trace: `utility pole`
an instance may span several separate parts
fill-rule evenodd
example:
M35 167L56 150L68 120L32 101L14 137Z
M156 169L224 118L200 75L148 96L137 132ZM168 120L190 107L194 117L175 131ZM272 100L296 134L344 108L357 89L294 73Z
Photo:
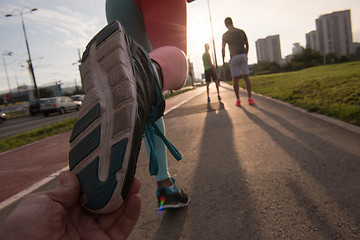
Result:
M83 90L83 82L82 81L80 69L81 61L80 49L78 47L78 56L79 58L77 62L72 63L72 65L78 64L79 71L81 83L81 87ZM76 79L75 80L76 82Z
M35 75L32 63L30 51L26 33L25 26L23 18L23 14L29 13L33 13L32 12L37 10L37 8L29 9L30 8L26 8L22 10L16 9L12 12L18 12L18 14L6 14L5 17L10 17L20 15L24 34L27 51L29 59L28 60L28 67L32 77L34 85L35 93L35 98L38 99L40 98L39 90L38 90L36 82ZM28 12L24 13L23 12L23 10L28 10Z
M10 83L8 75L6 63L5 58L4 56L6 55L11 56L13 52L3 51L2 56L2 58L4 66L6 77L9 89L10 99L12 94L11 90Z
M213 49L215 60L215 64L217 70L218 68L216 53L215 45L214 36L213 27L211 13L210 7L210 3L209 0L207 0L208 4L209 15L210 19L211 28L212 36Z

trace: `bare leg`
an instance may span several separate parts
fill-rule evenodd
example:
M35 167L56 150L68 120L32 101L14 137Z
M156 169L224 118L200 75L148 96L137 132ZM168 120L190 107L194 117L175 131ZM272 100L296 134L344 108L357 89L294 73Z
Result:
M219 80L215 80L216 87L218 95L219 96L220 96L219 89Z
M160 187L172 186L173 184L172 180L169 178L163 180L157 181L157 186Z
M251 98L251 83L249 77L249 75L243 75L243 76L245 83L248 95L248 98Z
M233 86L235 94L237 99L241 99L239 97L239 77L233 77Z
M208 102L210 102L209 91L209 86L211 82L206 82L206 92L208 96Z
M211 82L206 81L207 92L207 96L209 99L209 86Z

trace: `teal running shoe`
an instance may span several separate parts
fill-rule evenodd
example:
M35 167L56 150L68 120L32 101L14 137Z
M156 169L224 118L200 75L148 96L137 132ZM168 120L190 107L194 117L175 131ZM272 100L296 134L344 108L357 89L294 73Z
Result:
M71 149L69 153L69 168L79 179L81 190L81 201L84 207L93 212L100 213L108 213L117 210L126 198L132 185L136 169L137 161L145 129L151 127L153 122L162 117L165 107L165 102L157 76L147 52L127 35L119 22L115 21L104 28L89 42L82 56L80 69L83 87L85 91L85 98L79 114L79 119L74 126L70 139ZM156 159L152 159L152 164L155 168L153 174L156 174L157 164Z
M172 190L170 187L159 187L157 190L157 197L158 201L159 211L164 210L180 208L186 207L189 203L190 199L187 194L184 193L184 190L179 190L175 183L175 181L172 177L172 180L174 185Z

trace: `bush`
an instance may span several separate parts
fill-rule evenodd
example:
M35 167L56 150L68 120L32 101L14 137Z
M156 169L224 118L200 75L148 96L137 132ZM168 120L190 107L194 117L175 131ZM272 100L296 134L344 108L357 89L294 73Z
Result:
M318 51L314 50L310 48L303 49L301 53L294 54L291 60L287 63L281 66L275 62L270 62L262 61L257 64L252 65L252 75L260 75L277 73L295 71L301 70L306 68L319 66L324 64L324 59L326 64L334 64L348 62L354 60L358 56L355 54L360 54L360 46L357 51L353 56L339 56L335 53L328 53L325 57Z

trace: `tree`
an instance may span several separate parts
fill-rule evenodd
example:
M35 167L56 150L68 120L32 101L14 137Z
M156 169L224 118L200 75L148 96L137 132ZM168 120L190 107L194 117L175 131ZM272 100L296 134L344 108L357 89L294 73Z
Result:
M360 46L358 46L355 50L355 57L356 59L360 59Z
M306 48L301 53L295 54L290 62L291 63L295 66L302 68L304 68L316 66L321 65L323 61L323 58L320 52L312 49L310 48Z
M257 64L252 65L251 69L252 71L252 75L260 75L265 74L278 73L283 71L281 65L275 62L263 61L261 61Z

